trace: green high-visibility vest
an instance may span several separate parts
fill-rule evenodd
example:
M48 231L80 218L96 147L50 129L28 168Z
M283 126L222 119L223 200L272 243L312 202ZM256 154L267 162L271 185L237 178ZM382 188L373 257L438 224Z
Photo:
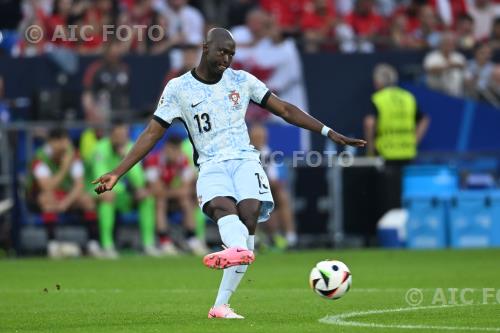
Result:
M388 87L377 92L372 95L372 101L376 108L378 113L377 122L377 134L375 142L375 146L382 157L388 160L400 160L411 159L415 157L417 152L416 127L416 119L417 105L414 96L409 92L398 87Z

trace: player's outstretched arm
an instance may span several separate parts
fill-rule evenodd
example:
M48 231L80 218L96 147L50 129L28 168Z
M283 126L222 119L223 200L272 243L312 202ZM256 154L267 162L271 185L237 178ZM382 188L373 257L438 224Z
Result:
M146 129L142 132L134 146L115 169L110 172L103 175L91 183L98 186L94 189L96 193L100 194L106 191L110 191L115 185L121 176L122 176L146 155L154 146L163 135L166 129L155 120L151 120Z
M272 93L265 106L265 108L274 114L282 118L289 123L314 132L321 133L324 127L324 124L308 114L304 112L294 105L280 99ZM366 142L365 140L347 137L330 129L327 134L330 139L339 144L360 147L365 146Z

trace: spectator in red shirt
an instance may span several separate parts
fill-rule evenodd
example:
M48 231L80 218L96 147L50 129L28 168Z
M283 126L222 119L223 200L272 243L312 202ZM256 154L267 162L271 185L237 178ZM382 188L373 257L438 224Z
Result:
M353 12L346 17L346 21L352 28L356 36L360 39L359 44L359 50L365 52L372 52L376 43L380 41L380 36L384 33L385 25L382 17L375 13L373 0L358 0L356 4Z
M310 0L305 4L301 22L301 28L303 32L304 46L306 52L316 52L323 48L333 41L335 24L336 24L336 16L334 8L331 1L323 0Z
M160 248L164 254L170 255L177 254L177 250L170 237L167 215L169 209L169 205L174 204L182 212L183 218L183 225L187 244L191 252L198 255L203 255L208 252L205 244L195 236L195 226L194 213L196 205L193 199L193 185L195 178L195 172L193 168L190 164L189 158L183 152L181 146L183 141L183 137L172 131L161 151L148 157L145 163L145 171L147 180L152 193L154 194L156 202L156 213L157 229L160 241Z
M88 8L82 21L78 25L79 29L78 36L85 37L80 41L79 50L78 48L79 53L88 55L95 54L103 54L104 49L103 26L113 24L115 21L113 10L113 2L110 0L97 0Z
M400 49L409 49L418 47L418 44L411 34L409 34L407 30L408 26L408 21L407 17L403 14L397 14L393 17L390 32L390 44L391 48Z
M73 0L56 0L54 4L53 12L51 16L46 19L46 25L47 35L49 39L52 43L56 45L61 46L68 48L72 48L75 46L70 37L72 37L69 30L68 25L73 23L76 17L77 13L74 12L73 7Z
M299 28L300 19L304 5L309 2L312 2L309 0L289 0L285 1L281 0L261 0L260 3L261 7L271 15L285 35L295 35L299 32Z
M406 33L414 33L420 26L420 10L422 6L426 4L427 0L413 0L406 6L401 6L397 8L394 14L394 18L399 15L404 15L406 18Z
M437 16L433 8L429 5L421 6L419 15L421 24L419 29L415 31L414 35L420 48L434 48L438 47L440 42L441 34L439 23Z

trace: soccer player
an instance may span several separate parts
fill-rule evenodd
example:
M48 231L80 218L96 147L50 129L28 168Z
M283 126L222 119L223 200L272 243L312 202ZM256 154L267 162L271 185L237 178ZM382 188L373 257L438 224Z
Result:
M94 180L96 193L101 193L111 190L122 176L148 153L175 118L185 123L194 147L194 159L200 169L197 184L197 194L202 211L217 223L222 240L226 247L223 251L209 254L203 259L204 264L211 268L224 269L222 280L214 306L209 311L208 318L243 318L228 307L229 299L239 284L247 268L254 260L254 236L257 223L266 221L274 205L267 178L259 161L259 153L249 142L248 132L244 119L249 102L253 101L290 123L315 132L321 133L337 143L364 147L365 141L346 137L334 131L293 105L278 99L263 83L247 72L229 69L235 50L235 43L230 32L222 28L213 28L207 34L203 47L202 57L198 66L189 72L171 81L166 85L153 118L132 149L115 169Z

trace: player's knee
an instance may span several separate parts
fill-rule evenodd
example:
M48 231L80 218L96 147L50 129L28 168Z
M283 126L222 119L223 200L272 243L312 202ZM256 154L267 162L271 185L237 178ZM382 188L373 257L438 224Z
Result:
M240 216L240 219L248 229L250 234L254 234L257 226L258 213L250 212L246 213L240 213L239 218Z
M260 211L260 207L261 203L257 200L243 200L238 206L238 210L239 216L241 221L246 225L250 232L250 234L254 234L256 228L259 215Z
M216 221L225 216L234 214L234 216L238 214L235 203L231 199L227 198L218 197L213 199L204 205L203 210L212 220Z

